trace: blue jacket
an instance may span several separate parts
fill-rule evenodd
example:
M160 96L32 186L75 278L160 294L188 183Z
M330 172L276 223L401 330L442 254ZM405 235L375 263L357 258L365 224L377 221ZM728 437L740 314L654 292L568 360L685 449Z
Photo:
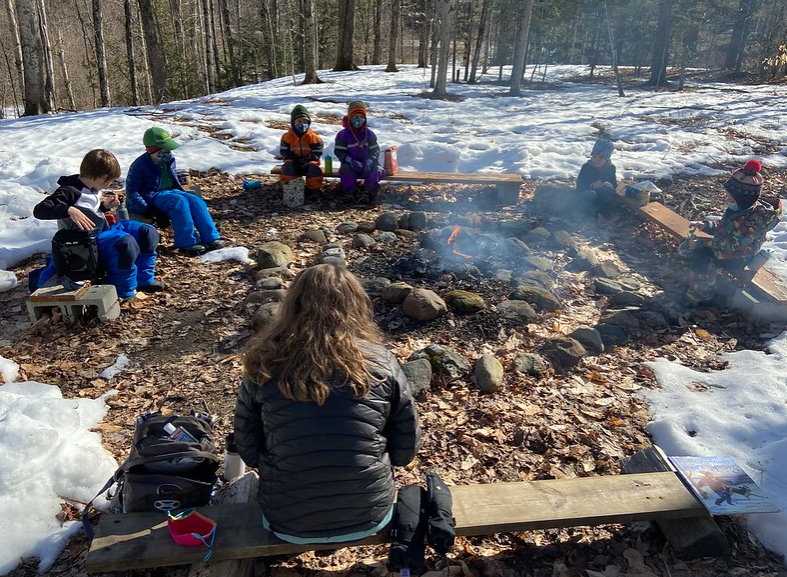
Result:
M125 184L127 200L127 207L130 213L145 214L148 209L148 205L159 193L159 187L161 179L161 166L154 163L148 153L144 153L133 162L129 169ZM176 162L174 157L168 167L172 175L175 189L183 190L176 174Z

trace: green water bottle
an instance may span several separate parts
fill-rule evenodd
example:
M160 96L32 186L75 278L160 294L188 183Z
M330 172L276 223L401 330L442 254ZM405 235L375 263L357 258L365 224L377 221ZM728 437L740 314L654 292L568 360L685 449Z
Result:
M330 155L326 155L324 161L325 159L325 173L328 174L333 172L332 169L332 158Z

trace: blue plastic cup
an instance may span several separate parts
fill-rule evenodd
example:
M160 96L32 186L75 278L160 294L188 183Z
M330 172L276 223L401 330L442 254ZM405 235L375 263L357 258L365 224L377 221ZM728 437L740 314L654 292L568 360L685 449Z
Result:
M260 181L256 180L244 180L243 183L243 189L246 191L253 190L261 188L262 184Z

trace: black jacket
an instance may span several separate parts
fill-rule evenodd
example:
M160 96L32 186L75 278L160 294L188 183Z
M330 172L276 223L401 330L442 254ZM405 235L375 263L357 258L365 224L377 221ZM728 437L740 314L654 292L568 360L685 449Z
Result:
M260 477L258 498L264 514L274 531L302 538L343 535L371 529L381 522L394 502L395 488L392 466L405 466L415 457L420 438L415 404L407 380L394 356L380 346L364 345L366 356L374 362L371 373L380 380L364 398L354 398L346 387L335 387L322 407L315 403L289 400L282 395L275 380L259 385L247 380L241 384L235 411L235 438L241 457L249 466L258 468Z
M34 207L33 214L35 218L43 220L58 220L58 229L78 229L77 225L72 221L68 213L68 209L73 206L77 208L92 220L95 225L94 233L98 234L110 228L104 216L105 211L101 202L101 195L99 191L93 191L85 186L79 178L79 174L69 176L63 176L58 179L58 188Z
M615 188L617 187L616 172L616 168L611 162L607 161L606 165L600 168L596 167L590 160L582 166L577 178L576 187L577 191L591 190L591 184L599 179L602 182L608 182Z

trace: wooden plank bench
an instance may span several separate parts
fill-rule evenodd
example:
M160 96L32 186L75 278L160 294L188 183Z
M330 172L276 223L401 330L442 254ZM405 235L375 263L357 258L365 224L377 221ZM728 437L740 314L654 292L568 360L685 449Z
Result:
M640 206L636 200L623 194L623 186L618 186L618 194L622 205L648 220L657 224L671 235L681 240L689 235L690 221L658 202L651 202L644 206ZM787 283L767 268L762 267L755 271L751 271L746 268L736 274L726 271L739 282L753 289L755 296L770 302L781 307L787 306ZM768 307L770 316L777 313L772 307ZM697 237L709 237L705 233L697 232ZM781 315L787 314L787 309Z
M517 204L519 199L519 188L523 182L522 176L514 174L475 173L452 173L432 172L398 171L395 175L383 175L383 180L394 182L416 182L442 184L456 183L461 184L490 185L496 186L498 200L504 204ZM328 178L339 178L338 170L322 174ZM275 175L281 174L281 165L273 168L270 174Z
M674 471L649 473L451 487L457 536L475 536L506 532L708 516L704 507L684 485ZM159 513L129 513L120 515L102 515L84 567L91 573L198 563L206 553L204 548L178 547L169 536L165 518ZM387 530L364 540L345 544L322 544L296 545L283 542L261 527L261 512L256 503L222 505L200 508L203 513L218 523L211 562L284 554L295 554L307 551L384 543L387 539Z

